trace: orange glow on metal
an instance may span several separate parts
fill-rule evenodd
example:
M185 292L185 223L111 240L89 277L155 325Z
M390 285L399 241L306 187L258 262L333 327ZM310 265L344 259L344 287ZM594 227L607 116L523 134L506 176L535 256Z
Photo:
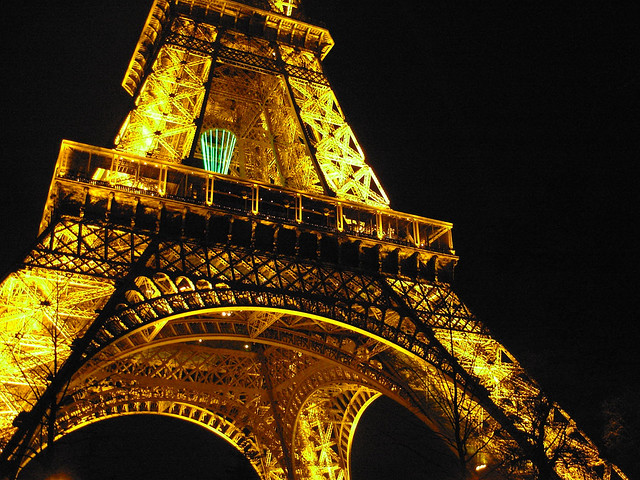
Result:
M94 350L78 363L65 386L52 429L40 420L25 446L30 456L46 446L48 432L57 438L93 422L117 416L148 413L178 417L213 431L243 452L264 480L349 480L354 431L365 409L381 394L392 398L453 445L461 422L472 430L464 448L478 452L467 468L480 472L498 463L515 444L507 432L529 432L539 420L522 406L543 394L514 357L463 304L440 273L455 265L451 223L390 210L387 194L369 165L324 73L322 60L334 43L327 30L298 19L299 0L269 0L262 9L245 2L214 0L155 0L122 85L136 99L117 136L115 150L63 141L36 244L23 263L0 282L0 447L6 446L21 412L30 411L94 320L99 332L89 339ZM544 426L541 442L552 459L560 444L582 454L586 464L553 465L561 479L601 480L594 471L625 475L600 457L598 450L558 405L550 404L559 419ZM233 144L199 143L199 134L233 132ZM189 166L223 152L223 166L202 169ZM258 228L268 232L259 247ZM304 254L302 237L310 241Z

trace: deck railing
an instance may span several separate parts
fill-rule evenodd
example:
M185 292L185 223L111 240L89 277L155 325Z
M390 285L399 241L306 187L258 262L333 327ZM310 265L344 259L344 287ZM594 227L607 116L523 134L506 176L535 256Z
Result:
M346 234L385 241L448 254L454 254L451 234L452 224L444 222L343 200L309 192L304 192L256 181L218 174L180 164L172 164L127 154L122 152L64 140L56 167L56 177L130 192L134 194L165 198L182 202L271 219L287 223L299 224L323 230L342 232Z

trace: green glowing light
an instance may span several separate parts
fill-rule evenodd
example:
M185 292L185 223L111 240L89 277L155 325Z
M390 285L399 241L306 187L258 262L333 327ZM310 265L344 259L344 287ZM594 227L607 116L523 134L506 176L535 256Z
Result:
M202 152L205 170L222 174L228 174L231 161L236 142L236 136L230 131L223 129L213 129L203 132L200 138Z

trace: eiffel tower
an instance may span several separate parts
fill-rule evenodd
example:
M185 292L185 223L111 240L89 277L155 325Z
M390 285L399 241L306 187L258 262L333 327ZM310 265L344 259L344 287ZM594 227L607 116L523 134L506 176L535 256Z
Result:
M350 479L350 450L361 413L380 396L387 396L409 410L440 435L459 460L461 469L477 478L627 479L617 467L602 458L596 447L558 404L549 399L513 356L466 307L451 288L456 258L449 223L391 210L386 193L365 158L323 70L322 61L334 43L328 31L303 17L298 0L221 1L155 0L122 84L135 101L111 149L63 140L37 238L27 256L0 284L1 376L0 402L1 474L13 479L32 457L68 433L100 420L136 413L168 415L196 423L224 437L244 455L263 479Z

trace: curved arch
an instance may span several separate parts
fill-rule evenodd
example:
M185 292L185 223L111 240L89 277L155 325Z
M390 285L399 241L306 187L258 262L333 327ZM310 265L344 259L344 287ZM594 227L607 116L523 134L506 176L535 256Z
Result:
M293 440L297 472L302 471L301 478L332 478L348 480L351 476L351 449L357 424L364 410L370 405L371 401L382 394L366 387L341 383L323 385L308 396L297 414L293 436Z
M290 275L295 288L282 288L287 274L280 272L280 288L269 286L264 273L243 272L246 282L235 280L232 274L201 278L163 272L152 277L139 275L122 297L114 299L117 308L108 316L71 380L69 391L80 392L109 380L111 376L137 381L155 369L162 368L163 384L171 384L174 392L203 381L202 391L220 386L207 386L216 373L196 366L193 359L181 359L171 366L167 357L170 346L180 343L182 351L191 354L200 348L218 349L222 346L230 348L236 361L255 347L265 354L248 370L226 363L244 383L230 386L237 389L231 395L244 395L258 410L252 415L266 415L276 428L271 434L261 433L264 443L270 445L282 468L293 469L285 460L294 450L297 426L314 415L308 400L324 395L336 381L344 385L359 385L348 390L351 396L359 388L393 397L432 427L434 419L427 414L425 403L415 394L411 381L396 368L407 361L432 363L447 374L448 358L426 326L394 297L381 279L309 266L304 282L299 282L300 272ZM325 467L343 470L348 477L350 442L356 412L343 410L345 426L332 442L338 455L325 460ZM270 384L250 385L249 371L257 377L265 377ZM314 459L298 459L296 469L314 466ZM136 363L145 350L158 357ZM318 422L317 435L325 435ZM296 376L296 369L305 370L303 375ZM306 477L298 471L298 478Z
M167 416L190 422L203 428L221 438L231 445L249 461L259 477L263 479L284 478L282 470L275 461L276 455L266 446L260 443L256 437L244 431L234 424L226 414L217 413L193 403L168 399L155 398L151 395L133 400L129 395L125 398L119 398L115 395L110 398L100 398L99 404L96 397L88 398L87 401L95 403L90 411L84 410L80 407L72 411L67 409L65 417L58 422L67 424L56 437L56 441L71 433L94 423L121 416L143 414L151 414Z
M138 277L142 297L129 295L127 308L122 308L108 319L104 329L96 339L98 349L125 334L135 325L141 326L159 319L186 314L191 315L194 311L215 308L264 308L294 312L349 326L364 334L373 335L395 347L401 348L428 361L443 364L442 354L425 335L422 328L389 297L388 288L380 284L380 279L368 278L364 282L360 276L320 270L314 273L316 293L312 292L307 284L289 284L287 289L279 288L267 288L261 285L257 274L252 274L251 284L234 284L232 289L228 278L218 278L214 282L196 277L195 282L185 275L177 275L174 284L181 283L182 291L154 296L161 288L150 288L148 284L151 280L147 277ZM275 264L269 265L270 271L279 269ZM279 285L284 281L282 277L285 272L280 272Z
M347 450L348 448L348 468L350 472L352 470L351 461L351 452L354 441L355 433L362 417L365 412L374 401L382 395L380 394L375 394L368 397L355 411L356 412L351 421L352 426L349 432L348 443ZM358 404L354 402L354 405L357 406ZM362 400L361 396L358 400Z
M456 353L442 345L435 329L458 329L465 334L477 334L481 326L447 286L436 283L416 282L360 272L340 271L316 263L306 264L238 248L208 247L182 244L180 262L164 260L161 254L166 247L168 257L174 259L176 254L170 245L160 247L155 265L171 276L190 278L195 290L148 300L131 305L110 318L94 344L98 349L127 332L126 324L143 326L157 319L172 318L217 308L229 310L250 308L290 312L342 326L375 339L407 355L426 361L454 380L467 384L479 401L503 422L511 433L514 426L490 398L490 392L497 387L490 372L477 377L475 372L468 372L456 361ZM372 358L370 362L381 366L379 361Z
M96 370L144 349L186 342L233 341L287 348L347 367L374 382L377 389L405 404L415 412L419 405L413 404L400 377L393 372L387 371L379 359L381 353L395 350L402 355L408 355L419 362L424 360L385 339L347 324L328 318L282 309L263 307L252 308L242 307L220 308L205 308L154 321L134 329L108 345L77 370L76 378L88 378ZM250 323L254 312L275 315L275 319L257 336L252 335ZM304 331L300 325L307 320L318 328L313 331ZM302 404L288 405L288 411L295 411ZM357 334L353 338L346 336L344 332ZM362 381L363 385L373 385ZM353 381L353 377L345 379Z
M180 276L176 277L175 284L178 290L182 292L187 291L194 291L196 288L193 282L186 276L181 275L183 276Z
M166 273L162 272L156 272L153 276L153 280L156 284L163 294L168 294L177 293L178 289L173 281Z
M156 330L157 325L163 325L170 321L183 319L199 315L204 316L210 314L249 311L262 312L298 316L344 328L382 343L415 358L434 363L433 350L423 332L417 332L415 324L408 318L399 319L397 315L387 314L379 328L371 328L371 322L366 321L365 314L358 315L357 322L352 317L356 315L339 315L335 318L324 314L315 313L293 308L266 305L262 302L240 305L211 305L206 302L209 298L200 296L194 291L189 297L183 294L171 295L171 302L161 298L153 302L143 301L131 305L119 304L120 308L107 322L100 338L102 344L101 349L109 350L121 340L134 339L139 332L149 329ZM253 335L248 331L229 332L229 334L247 335L254 338L262 332ZM353 352L345 342L344 351ZM179 312L174 312L177 305L182 307ZM100 348L94 354L101 355ZM354 342L346 342L353 346Z
M119 375L127 381L142 384L139 379L145 375L163 375L165 385L176 379L174 391L184 391L187 379L194 386L198 381L207 384L208 396L213 394L215 381L226 382L226 387L242 391L243 402L251 403L250 392L267 388L252 381L263 373L258 363L266 363L276 385L274 400L283 407L280 415L285 443L293 445L294 456L305 449L295 443L299 432L305 428L312 434L304 435L308 453L336 420L341 425L318 451L324 451L323 468L342 472L343 478L348 479L351 445L360 410L370 397L383 393L415 412L418 407L398 380L371 361L377 353L392 350L386 342L335 321L278 309L236 307L228 309L211 308L151 322L121 337L83 366L72 386L78 391L92 388L92 382L113 382L112 375ZM320 396L331 402L333 410L342 412L340 416L320 424L317 415L312 429L308 420L315 412L304 406ZM264 444L277 445L278 438L267 439L240 413L235 412L234 423L250 430ZM299 478L308 478L310 469L319 467L318 458L302 458L298 454L295 467ZM249 326L251 321L266 321L270 324L257 336L252 336ZM214 371L236 371L232 382L216 377ZM230 417L222 407L223 403L234 403L226 392L217 401L222 415ZM257 360L254 351L258 345L267 350L263 360ZM275 446L269 450L270 458L281 458L282 452L273 453ZM255 313L274 316L270 319L254 318ZM77 393L73 404L81 405L82 395ZM337 385L341 385L341 398L331 399L338 392ZM184 355L193 354L188 360L178 358L178 352ZM269 405L257 406L267 414ZM281 364L286 365L286 372L277 370ZM330 457L326 455L334 448L337 454ZM196 369L194 365L206 365L209 367ZM275 423L278 413L270 413ZM291 375L294 380L287 382L286 375ZM228 359L219 358L228 351ZM168 368L169 359L175 365Z
M210 348L201 346L210 341L198 342L182 338L182 344L189 343L189 347L175 343L158 343L138 349L102 365L87 376L82 384L75 383L69 387L74 391L61 412L57 427L59 431L70 431L103 417L150 412L177 414L222 432L240 447L248 458L261 458L272 459L268 471L273 472L275 459L282 462L283 454L273 427L278 415L273 406L264 401L266 387L262 379L263 363L268 363L267 371L278 372L277 364L284 362L296 376L287 384L287 379L273 378L278 385L275 400L284 407L281 414L286 444L292 443L292 425L298 413L298 404L305 401L312 389L326 388L326 382L357 382L353 387L363 389L362 385L369 385L366 391L373 391L374 384L355 371L348 373L335 361L331 367L317 355L310 356L292 348L287 349L271 347L262 357L244 348L244 342L217 341L227 348ZM253 439L253 445L262 445L262 453L256 457L257 448L247 449L248 442L238 432ZM290 411L294 419L286 419ZM229 434L231 424L235 429Z
M160 297L161 293L155 282L151 278L144 276L139 276L135 278L134 282L136 286L140 291L144 297L148 299Z

